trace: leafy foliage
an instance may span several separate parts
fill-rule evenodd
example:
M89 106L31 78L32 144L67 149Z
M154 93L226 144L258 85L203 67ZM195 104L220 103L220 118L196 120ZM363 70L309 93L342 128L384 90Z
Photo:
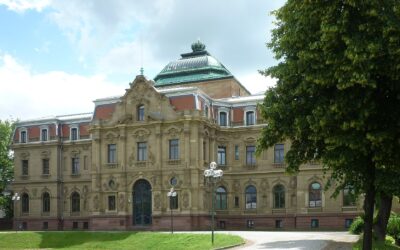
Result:
M4 209L6 213L6 217L12 217L11 197L3 195L3 192L13 179L13 157L10 149L11 139L12 134L14 129L14 122L6 120L7 121L0 121L0 209Z
M389 220L387 228L387 233L394 238L397 245L400 245L400 215L398 215L392 214Z
M383 192L388 195L399 193L400 186L395 183L400 177L400 99L400 1L394 0L381 1L377 0L363 1L346 0L318 1L308 1L288 0L283 7L274 12L277 26L272 33L272 40L268 45L274 52L279 64L269 68L261 73L278 79L277 86L268 90L261 109L261 114L268 124L262 131L262 135L258 143L258 153L280 141L291 140L291 146L285 157L288 172L295 172L299 170L300 165L312 161L319 161L330 174L336 185L335 196L347 185L352 185L356 194L365 193L364 209L365 213L365 243L370 247L372 236L372 219L376 192Z
M351 225L349 229L349 233L350 232L353 234L361 234L363 230L364 223L364 219L362 217L358 216L358 218L357 216Z

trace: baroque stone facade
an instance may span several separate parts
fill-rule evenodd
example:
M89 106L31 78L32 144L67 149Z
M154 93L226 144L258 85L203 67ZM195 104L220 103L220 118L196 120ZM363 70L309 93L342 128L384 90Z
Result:
M173 185L177 193L176 208L173 212L175 228L179 230L196 230L210 228L211 191L202 174L214 160L224 172L223 178L216 186L216 227L223 229L321 228L344 229L362 209L360 201L354 201L347 193L352 191L346 190L335 199L331 198L333 190L324 191L324 181L321 166L315 163L304 164L297 176L285 174L284 154L290 146L290 142L283 142L255 157L254 151L261 129L265 124L258 113L257 106L263 99L263 95L252 95L214 58L198 43L192 46L193 52L182 54L182 59L170 63L152 82L141 75L137 76L123 96L96 100L94 113L53 117L19 122L14 133L13 148L15 155L15 179L12 189L22 197L15 204L15 223L31 230L45 229L56 230L84 229L95 230L166 230L170 228L170 201L167 194Z

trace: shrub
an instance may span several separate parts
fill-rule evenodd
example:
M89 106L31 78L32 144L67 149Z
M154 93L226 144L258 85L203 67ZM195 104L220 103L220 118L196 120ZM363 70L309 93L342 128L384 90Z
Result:
M351 225L349 229L349 233L350 232L353 234L358 234L362 233L364 225L364 221L362 217L358 216L358 218L357 216Z
M389 219L387 227L387 234L393 237L394 238L397 245L400 245L400 215L394 215L392 214Z

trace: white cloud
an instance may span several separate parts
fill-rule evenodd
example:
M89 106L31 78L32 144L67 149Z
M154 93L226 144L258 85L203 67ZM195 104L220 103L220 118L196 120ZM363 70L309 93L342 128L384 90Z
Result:
M94 107L93 100L99 98L116 95L122 95L125 85L113 83L106 80L104 76L100 75L94 75L88 77L74 74L70 74L60 71L55 71L39 74L32 72L31 68L18 62L15 58L7 54L4 54L0 56L0 80L1 84L0 99L0 119L14 118L27 119L52 115L65 114L88 112L92 112Z
M26 11L27 10L35 10L39 12L40 12L45 8L49 6L51 2L50 0L0 0L0 5L5 5L10 10L21 13Z
M276 85L276 79L268 76L266 77L258 73L248 73L237 77L240 82L253 94L259 93L261 92L265 92L268 88L273 87Z

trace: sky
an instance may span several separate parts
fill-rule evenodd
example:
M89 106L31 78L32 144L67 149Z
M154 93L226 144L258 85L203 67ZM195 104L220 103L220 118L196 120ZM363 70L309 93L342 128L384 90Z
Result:
M270 39L270 32L274 25L274 18L271 12L284 4L284 0L267 1L263 0L201 0L129 0L0 0L0 120L9 119L18 119L23 120L58 115L92 112L94 107L93 100L111 96L122 96L143 65L145 77L152 79L171 61L179 59L182 53L191 52L191 44L199 39L205 45L208 52L215 57L252 93L259 93L274 85L276 80L260 75L258 71L277 64L266 44Z

